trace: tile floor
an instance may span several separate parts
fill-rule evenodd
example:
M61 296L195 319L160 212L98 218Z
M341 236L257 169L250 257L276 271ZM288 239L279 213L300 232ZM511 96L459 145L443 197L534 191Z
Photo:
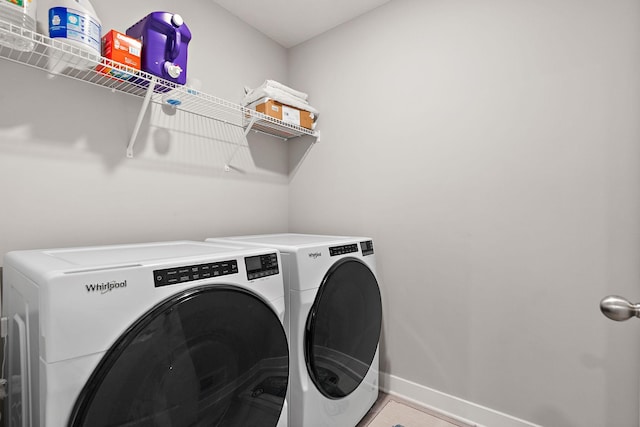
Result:
M380 392L379 397L367 415L358 423L356 427L366 427L374 423L375 418L390 400L403 404L423 412L435 418L432 424L435 427L471 427L467 425L431 410L420 406L395 396ZM389 427L393 426L391 423Z

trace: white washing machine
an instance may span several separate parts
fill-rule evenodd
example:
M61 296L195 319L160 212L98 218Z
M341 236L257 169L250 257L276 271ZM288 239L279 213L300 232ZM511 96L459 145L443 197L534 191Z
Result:
M283 426L287 425L285 399L288 380L288 345L283 325L284 307L283 282L279 253L274 249L255 248L243 250L227 245L183 241L162 243L12 252L5 255L3 314L9 321L8 361L9 397L5 413L10 427L191 426Z
M378 397L379 341L382 318L381 298L377 280L373 244L371 238L286 234L270 235L244 236L208 239L212 242L236 243L244 247L272 247L281 251L286 294L285 327L289 335L291 362L289 393L289 425L299 427L354 427L368 411Z

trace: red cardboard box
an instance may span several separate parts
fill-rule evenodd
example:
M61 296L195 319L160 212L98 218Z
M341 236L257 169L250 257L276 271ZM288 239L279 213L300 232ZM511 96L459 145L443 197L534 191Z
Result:
M102 37L102 56L115 62L119 63L136 70L140 70L141 64L141 53L142 45L141 41L132 38L115 30L111 30ZM120 69L100 65L96 68L98 72L109 75L115 78L127 80L133 77L131 74L126 72L124 67Z

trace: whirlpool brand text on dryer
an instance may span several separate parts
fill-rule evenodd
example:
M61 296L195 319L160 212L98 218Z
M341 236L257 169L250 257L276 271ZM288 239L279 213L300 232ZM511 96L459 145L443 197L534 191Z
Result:
M85 285L88 292L99 292L102 294L104 294L118 288L123 288L127 286L127 280L120 282L114 280L114 281L99 283Z

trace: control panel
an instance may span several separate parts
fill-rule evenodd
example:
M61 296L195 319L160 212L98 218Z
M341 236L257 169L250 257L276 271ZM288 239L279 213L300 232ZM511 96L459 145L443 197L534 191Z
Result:
M276 252L271 254L267 254L249 257L245 257L245 262L247 274L247 278L250 280L278 274L279 270L278 262Z
M330 255L331 256L335 256L342 255L350 253L358 252L358 248L357 244L349 244L345 245L332 247L329 247Z
M362 254L363 256L372 255L374 254L373 243L373 241L369 240L370 241L366 241L360 242L360 243Z
M234 274L238 274L238 264L236 260L185 266L159 270L153 270L155 287L171 285L209 278Z

